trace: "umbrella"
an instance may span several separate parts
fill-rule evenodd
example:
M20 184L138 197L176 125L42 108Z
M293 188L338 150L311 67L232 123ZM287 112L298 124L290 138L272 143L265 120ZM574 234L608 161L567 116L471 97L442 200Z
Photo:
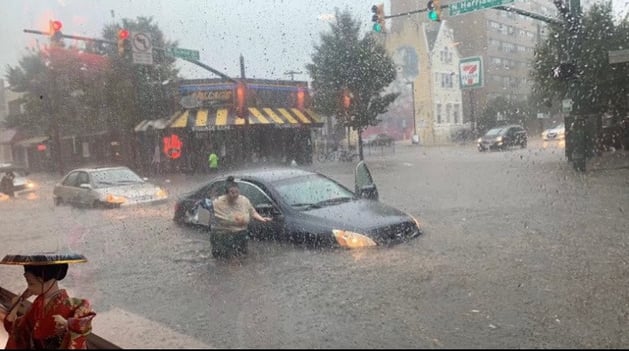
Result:
M0 262L0 264L11 265L49 265L79 263L86 262L87 260L82 254L68 252L64 253L55 252L57 253L43 253L6 255Z

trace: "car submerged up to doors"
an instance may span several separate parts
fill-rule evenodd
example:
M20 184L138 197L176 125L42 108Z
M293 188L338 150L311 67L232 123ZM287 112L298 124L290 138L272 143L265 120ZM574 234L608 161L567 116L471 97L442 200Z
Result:
M250 222L250 232L253 238L287 241L312 247L337 246L348 248L357 248L391 244L404 241L419 236L422 232L419 222L409 214L378 201L378 192L371 175L365 163L361 160L355 168L355 191L353 192L334 180L320 173L293 168L271 168L248 170L233 174L240 189L240 193L248 198L259 213L273 218L271 222L262 223L255 221ZM215 178L196 190L182 196L175 204L174 221L179 224L208 225L209 214L206 210L197 208L199 201L208 198L212 199L225 193L226 175ZM205 214L195 216L197 210Z
M507 125L509 126L504 126L493 128L486 132L482 137L477 140L477 146L479 151L481 152L492 149L505 150L510 147L515 146L519 146L522 148L526 148L527 144L527 134L524 128L518 125Z

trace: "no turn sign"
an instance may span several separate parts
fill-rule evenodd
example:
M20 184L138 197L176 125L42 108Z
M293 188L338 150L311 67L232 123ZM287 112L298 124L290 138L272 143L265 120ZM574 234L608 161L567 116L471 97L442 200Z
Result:
M153 65L152 46L152 42L150 33L140 32L132 32L131 37L132 54L133 58L133 63L149 65Z

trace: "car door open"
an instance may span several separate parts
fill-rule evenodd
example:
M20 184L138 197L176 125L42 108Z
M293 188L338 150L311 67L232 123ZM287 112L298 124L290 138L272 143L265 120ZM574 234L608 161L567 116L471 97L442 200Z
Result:
M356 196L369 199L378 200L379 196L377 188L368 168L364 161L360 161L356 166L354 174L355 176L355 192Z

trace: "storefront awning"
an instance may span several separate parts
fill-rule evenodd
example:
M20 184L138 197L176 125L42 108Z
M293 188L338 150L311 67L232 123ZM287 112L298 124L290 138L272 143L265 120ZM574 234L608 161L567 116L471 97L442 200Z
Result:
M188 109L183 111L177 116L171 119L166 128L183 128L190 127L196 130L222 130L245 125L245 119L237 117L234 112L228 109L219 109L215 110L201 109ZM265 125L281 128L302 126L321 127L323 124L320 117L310 110L301 110L294 108L249 108L249 124L258 126Z
M30 147L44 142L48 140L48 136L36 136L38 137L34 137L26 139L20 141L15 144L17 146L26 147Z
M145 132L150 129L160 130L165 128L168 123L171 120L168 118L161 118L163 119L151 120L144 120L137 125L134 129L135 132Z

